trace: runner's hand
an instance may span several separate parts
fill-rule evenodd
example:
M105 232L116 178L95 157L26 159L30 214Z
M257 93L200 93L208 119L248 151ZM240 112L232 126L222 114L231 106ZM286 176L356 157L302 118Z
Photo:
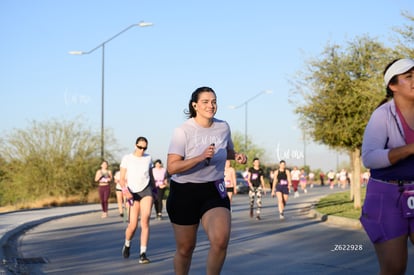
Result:
M247 162L247 156L244 154L235 154L235 158L236 162L238 162L240 164L246 164Z

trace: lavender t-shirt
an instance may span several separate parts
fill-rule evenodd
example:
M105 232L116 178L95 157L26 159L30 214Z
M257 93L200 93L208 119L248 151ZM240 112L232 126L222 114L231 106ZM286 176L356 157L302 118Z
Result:
M210 144L215 143L215 153L207 166L205 162L201 162L192 168L184 172L172 175L172 180L179 183L200 183L218 180L224 178L224 172L225 162L227 158L227 150L233 150L233 144L231 138L231 133L230 128L227 122L213 118L213 123L210 127L205 128L196 123L194 119L190 118L178 128L175 129L169 146L168 154L174 154L182 156L185 159L190 159L199 156Z

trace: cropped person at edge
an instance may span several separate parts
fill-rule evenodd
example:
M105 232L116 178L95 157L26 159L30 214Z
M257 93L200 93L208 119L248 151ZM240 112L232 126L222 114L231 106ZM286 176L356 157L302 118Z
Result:
M386 89L386 99L373 112L364 132L362 148L362 159L365 167L370 169L371 176L368 182L365 201L363 206L360 221L374 246L380 267L380 274L405 274L408 258L407 239L414 243L414 212L412 208L412 201L414 201L414 85L414 61L410 59L399 59L392 62L384 69L384 81Z

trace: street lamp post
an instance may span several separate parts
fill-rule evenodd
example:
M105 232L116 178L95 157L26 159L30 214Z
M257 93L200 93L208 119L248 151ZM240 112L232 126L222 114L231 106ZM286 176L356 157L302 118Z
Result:
M270 90L266 90L259 92L259 93L245 101L241 104L237 106L230 106L231 109L237 109L243 106L245 107L245 127L244 142L245 152L247 152L247 142L248 124L248 103L260 96L260 95L265 94L270 94L273 92Z
M101 81L101 158L103 161L104 157L104 97L105 69L105 45L109 42L117 37L123 33L134 27L145 27L152 26L153 24L149 22L138 22L140 23L133 24L124 29L110 38L100 44L94 48L88 51L70 51L69 54L76 55L84 55L89 54L100 48L102 48L102 63L101 76L102 74Z
M304 166L305 168L307 164L306 157L306 133L304 129L302 130L303 132L302 131L303 139L303 143L304 149L303 147L304 153L303 155L304 159Z

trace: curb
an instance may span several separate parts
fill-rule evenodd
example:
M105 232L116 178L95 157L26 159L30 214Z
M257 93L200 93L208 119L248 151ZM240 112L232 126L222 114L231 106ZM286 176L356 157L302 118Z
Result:
M323 214L319 212L314 209L310 209L310 210L307 216L310 218L315 218L321 220L322 222L326 222L333 225L350 228L353 229L363 229L362 225L359 220L355 219L348 218L331 215L325 214Z
M16 274L16 269L18 269L18 264L11 261L10 257L13 253L13 249L10 244L10 240L18 236L23 232L41 224L53 220L77 215L81 215L95 212L99 212L101 210L90 209L88 210L82 210L77 212L61 214L57 214L49 216L35 220L29 221L19 225L9 230L2 236L0 236L0 275L18 274L18 271ZM110 207L111 210L114 207Z

